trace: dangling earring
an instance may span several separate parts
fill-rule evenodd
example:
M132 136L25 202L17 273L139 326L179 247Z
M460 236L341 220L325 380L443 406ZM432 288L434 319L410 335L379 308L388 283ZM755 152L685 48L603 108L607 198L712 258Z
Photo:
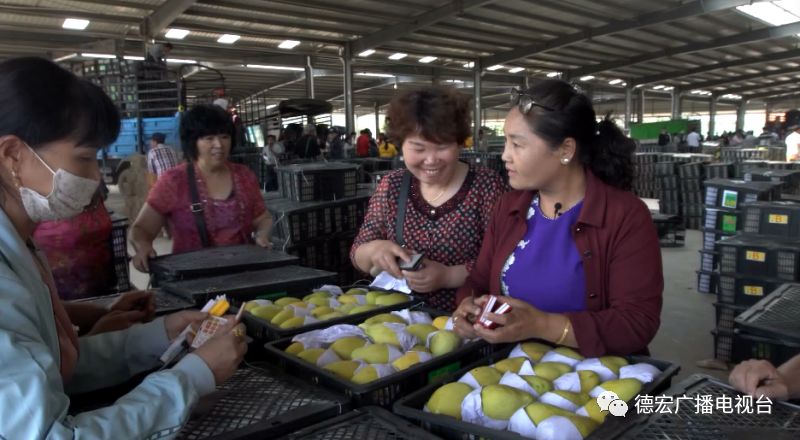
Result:
M561 159L561 163L564 165L567 165L569 163L570 159L566 157L564 157Z
M15 186L18 190L21 186L21 181L16 171L12 169L11 171Z

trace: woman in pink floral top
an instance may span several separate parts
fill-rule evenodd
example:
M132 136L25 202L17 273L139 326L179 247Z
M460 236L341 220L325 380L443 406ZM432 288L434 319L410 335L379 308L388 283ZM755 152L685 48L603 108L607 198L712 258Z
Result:
M485 229L491 218L494 205L507 188L497 172L481 167L472 167L458 160L460 150L471 129L469 101L452 88L433 87L400 94L392 101L387 116L391 118L390 137L401 144L407 170L399 170L385 177L370 201L365 220L351 249L351 259L356 267L366 273L385 271L398 278L404 278L413 291L420 294L434 307L448 312L455 309L455 290L463 284L479 253ZM404 174L411 173L410 188L403 227L403 240L407 246L402 247L395 241L399 198ZM420 270L411 272L399 270L398 260L408 260L412 253L422 253L425 257Z
M189 172L192 167L209 246L223 246L254 242L268 248L272 225L272 219L265 206L256 177L246 166L228 162L234 130L233 122L229 115L218 106L202 105L193 108L184 115L181 121L181 138L185 154L192 161L169 170L161 176L149 194L147 201L133 226L131 237L135 248L134 265L140 271L148 271L148 258L155 256L152 243L165 223L169 227L173 238L173 253L179 253L199 249L203 246L195 215L192 209Z

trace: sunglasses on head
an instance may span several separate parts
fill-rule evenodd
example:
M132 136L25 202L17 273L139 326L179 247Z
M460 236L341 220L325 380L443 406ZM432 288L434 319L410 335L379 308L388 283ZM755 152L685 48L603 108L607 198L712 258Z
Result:
M523 91L514 88L511 92L511 105L518 105L520 111L524 114L528 114L534 107L538 107L548 111L556 111L553 108L536 102L533 97L527 94Z

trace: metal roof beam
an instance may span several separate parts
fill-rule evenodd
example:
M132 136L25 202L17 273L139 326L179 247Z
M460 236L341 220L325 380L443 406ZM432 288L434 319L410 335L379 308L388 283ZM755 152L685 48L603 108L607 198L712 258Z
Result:
M412 77L406 76L399 76L395 77L389 78L384 78L378 81L371 85L361 88L353 90L353 95L363 92L378 88L385 87L385 86L403 83L408 83L419 82L418 79ZM331 101L340 99L344 97L344 94L339 94L332 97L326 98L327 101Z
M372 49L385 43L397 40L418 30L445 19L453 15L461 13L472 8L483 6L497 0L455 0L442 6L414 17L411 20L391 25L385 28L364 36L352 42L352 53L357 54L367 49Z
M800 83L800 79L794 78L793 79L766 84L762 84L731 89L726 90L718 93L719 94L734 94L741 95L748 92L771 88L785 85L796 84Z
M703 89L721 86L739 82L764 78L780 75L793 74L800 73L800 69L796 67L782 69L765 71L764 71L753 74L742 75L733 77L730 77L718 80L714 80L686 85L680 87L695 89Z
M754 64L776 62L796 58L800 58L800 48L786 51L774 53L758 57L740 59L698 67L696 68L671 72L633 79L627 82L633 85L645 84L657 82L693 75L705 73L721 69L736 67L740 67Z
M800 33L800 22L774 27L769 27L757 30L715 39L710 41L693 43L672 48L667 48L653 52L646 53L628 58L615 60L611 62L591 65L568 72L570 77L577 77L617 69L668 57L707 50L778 38L793 36Z
M194 4L196 3L196 0L167 0L162 4L149 15L145 19L140 31L143 36L154 38L163 30L171 24L176 19Z
M744 97L749 100L759 99L774 98L781 98L792 97L800 95L800 89L795 89L780 91L766 92L758 94L750 95Z
M751 0L701 0L685 4L665 11L663 10L647 13L630 19L615 21L600 27L577 32L542 43L536 43L486 57L481 62L488 66L505 63L594 38L627 31L713 12L751 3Z

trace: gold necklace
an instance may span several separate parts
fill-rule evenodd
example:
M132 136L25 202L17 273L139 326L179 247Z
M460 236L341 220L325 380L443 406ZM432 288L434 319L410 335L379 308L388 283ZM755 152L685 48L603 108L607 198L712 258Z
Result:
M443 196L447 188L445 188L434 198L428 201L429 204L434 203Z

